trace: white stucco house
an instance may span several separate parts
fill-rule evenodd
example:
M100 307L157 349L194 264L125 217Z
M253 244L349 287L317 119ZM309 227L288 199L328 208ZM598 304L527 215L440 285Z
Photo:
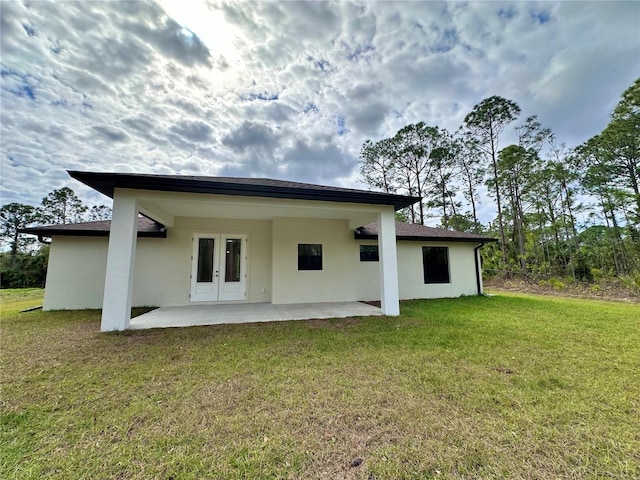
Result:
M44 310L102 308L102 331L127 330L132 306L172 306L231 302L287 304L296 303L380 300L383 314L399 315L399 299L450 297L483 293L479 248L493 239L477 235L395 222L394 212L417 202L418 198L390 194L267 179L102 173L70 171L69 175L113 199L112 221L32 227L23 231L52 239L44 301Z

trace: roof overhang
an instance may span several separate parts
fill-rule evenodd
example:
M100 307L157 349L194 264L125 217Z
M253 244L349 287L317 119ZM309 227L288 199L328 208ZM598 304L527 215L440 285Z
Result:
M399 241L406 241L423 242L427 241L432 242L458 242L482 244L493 242L498 240L491 238L469 238L450 236L452 237L442 236L417 236L397 235L396 238ZM378 235L374 234L361 234L356 230L353 237L357 240L378 240Z
M33 227L29 228L20 229L20 233L36 235L40 238L49 238L55 236L95 237L109 237L109 230L96 230L74 229L61 229L42 227ZM166 238L167 234L166 229L164 231L152 232L138 231L137 234L138 238Z
M19 229L19 233L37 235L40 240L57 236L90 237L109 237L111 220L106 221L86 222L71 224L49 225L30 227ZM138 217L138 223L137 234L138 238L167 238L167 230L164 225L144 217Z
M158 175L68 171L70 176L92 188L112 198L116 188L124 189L205 194L286 199L393 206L396 211L409 206L419 201L420 197L415 197L362 190L344 189L289 182L272 182L275 184L266 184L252 183L250 178L246 183L224 181L224 178L208 177L193 177Z
M393 211L393 205L383 205L305 200L282 198L264 198L248 196L216 195L214 199L210 196L192 193L123 189L118 188L115 196L126 196L135 198L140 212L147 217L172 228L177 218L184 217L209 218L244 220L272 220L276 218L293 218L347 220L349 228L354 229L377 219L379 213L383 210Z
M481 246L490 242L496 241L496 239L488 236L467 232L459 232L437 227L432 227L419 224L406 223L396 221L396 237L398 241L429 242L457 242L477 244ZM353 236L357 240L378 240L377 223L371 223L356 229Z

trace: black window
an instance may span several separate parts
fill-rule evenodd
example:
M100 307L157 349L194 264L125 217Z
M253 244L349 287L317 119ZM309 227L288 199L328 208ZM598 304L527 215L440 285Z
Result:
M298 244L298 270L322 270L322 244Z
M443 283L450 283L450 278L448 256L448 247L422 247L423 258L424 284Z
M375 262L379 261L378 245L360 245L360 262Z

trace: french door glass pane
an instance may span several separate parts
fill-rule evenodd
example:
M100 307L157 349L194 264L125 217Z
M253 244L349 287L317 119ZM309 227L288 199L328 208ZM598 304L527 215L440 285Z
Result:
M213 265L214 243L214 238L199 238L198 259L197 278L197 282L213 282Z
M226 245L225 278L225 282L239 282L240 280L241 245L241 239L226 239Z

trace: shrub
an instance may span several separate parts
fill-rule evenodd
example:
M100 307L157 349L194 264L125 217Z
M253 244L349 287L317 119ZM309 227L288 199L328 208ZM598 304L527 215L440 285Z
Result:
M548 284L557 290L562 290L566 289L566 284L563 280L555 278L552 278L548 280Z
M0 288L15 288L42 287L45 285L49 247L44 247L37 251L32 253L18 253L13 260L8 252L0 254Z
M585 282L591 283L593 280L593 276L590 265L589 266L585 257L582 253L578 252L574 260L575 263L574 268L576 279Z
M640 272L636 271L624 276L619 277L622 283L636 294L640 294Z

